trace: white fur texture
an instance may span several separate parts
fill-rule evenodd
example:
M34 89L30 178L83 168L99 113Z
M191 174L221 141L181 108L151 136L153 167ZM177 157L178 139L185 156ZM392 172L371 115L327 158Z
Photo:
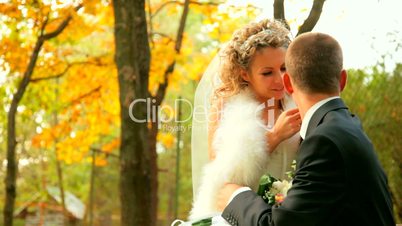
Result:
M216 152L216 158L205 166L203 170L203 175L198 195L194 203L189 219L192 220L201 218L212 215L218 212L216 206L217 198L217 194L223 184L228 182L247 186L256 189L258 185L259 179L267 170L269 158L267 150L266 131L261 115L262 111L257 111L260 105L252 95L250 91L246 90L232 97L225 103L219 125L214 135L213 144L213 148Z

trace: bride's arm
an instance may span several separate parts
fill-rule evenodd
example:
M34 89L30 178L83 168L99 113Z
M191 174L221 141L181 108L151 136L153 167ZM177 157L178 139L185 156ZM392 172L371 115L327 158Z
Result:
M223 104L223 100L221 99L216 99L218 100L214 100L211 106L208 118L208 156L209 160L211 160L215 159L216 155L216 153L212 146L214 135L219 123Z
M282 112L275 123L274 128L270 131L268 131L266 135L267 137L268 146L268 150L270 153L274 151L279 144L286 139L290 138L292 136L300 130L301 122L301 120L299 112L297 108L293 109L292 109Z

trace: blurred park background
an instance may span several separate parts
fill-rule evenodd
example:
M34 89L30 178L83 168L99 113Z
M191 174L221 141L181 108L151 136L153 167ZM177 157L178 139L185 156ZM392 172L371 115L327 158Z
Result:
M306 30L326 32L336 37L344 48L346 67L349 73L348 85L342 95L351 110L359 116L367 133L372 140L389 179L397 222L402 222L402 18L397 10L402 4L395 0L343 1L327 0L304 1L258 0L251 1L219 0L186 0L178 1L158 0L114 1L106 0L88 1L28 0L0 0L0 97L2 104L0 115L0 175L1 181L0 198L2 219L0 225L95 225L99 226L122 225L169 225L175 218L186 219L192 199L191 164L191 117L192 109L190 104L176 104L179 98L192 102L197 85L206 67L223 43L229 40L233 31L250 22L264 18L286 18L294 38L307 23L313 26ZM146 115L146 110L130 105L132 101L139 98L148 99L148 105L156 114ZM145 123L134 123L132 117L153 119Z

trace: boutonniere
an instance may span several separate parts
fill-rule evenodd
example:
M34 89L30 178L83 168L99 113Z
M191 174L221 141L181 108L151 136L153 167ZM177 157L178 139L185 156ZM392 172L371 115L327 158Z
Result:
M292 163L292 170L286 173L289 179L290 180L279 180L269 174L264 174L260 179L259 187L257 193L257 194L261 196L265 202L271 205L280 205L283 201L286 196L288 191L292 185L292 180L293 180L296 163L294 160Z

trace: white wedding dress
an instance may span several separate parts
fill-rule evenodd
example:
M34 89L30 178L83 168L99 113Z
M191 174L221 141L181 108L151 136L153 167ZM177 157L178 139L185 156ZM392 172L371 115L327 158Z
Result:
M223 106L221 117L214 135L212 143L212 147L216 154L216 158L212 161L205 164L202 168L199 185L193 176L195 191L193 206L189 219L192 221L216 215L220 215L216 207L217 199L217 194L221 187L226 183L233 183L247 186L256 191L260 178L264 173L268 173L277 178L282 179L286 178L286 172L291 170L291 164L295 157L297 148L299 143L299 137L298 133L289 139L284 141L270 154L268 154L267 139L266 134L267 128L262 119L262 110L264 106L258 103L250 89L246 88L238 94L229 98ZM285 110L296 106L287 96L283 102ZM202 145L206 148L207 138ZM205 156L208 150L204 148ZM224 223L219 223L219 225L224 225Z

